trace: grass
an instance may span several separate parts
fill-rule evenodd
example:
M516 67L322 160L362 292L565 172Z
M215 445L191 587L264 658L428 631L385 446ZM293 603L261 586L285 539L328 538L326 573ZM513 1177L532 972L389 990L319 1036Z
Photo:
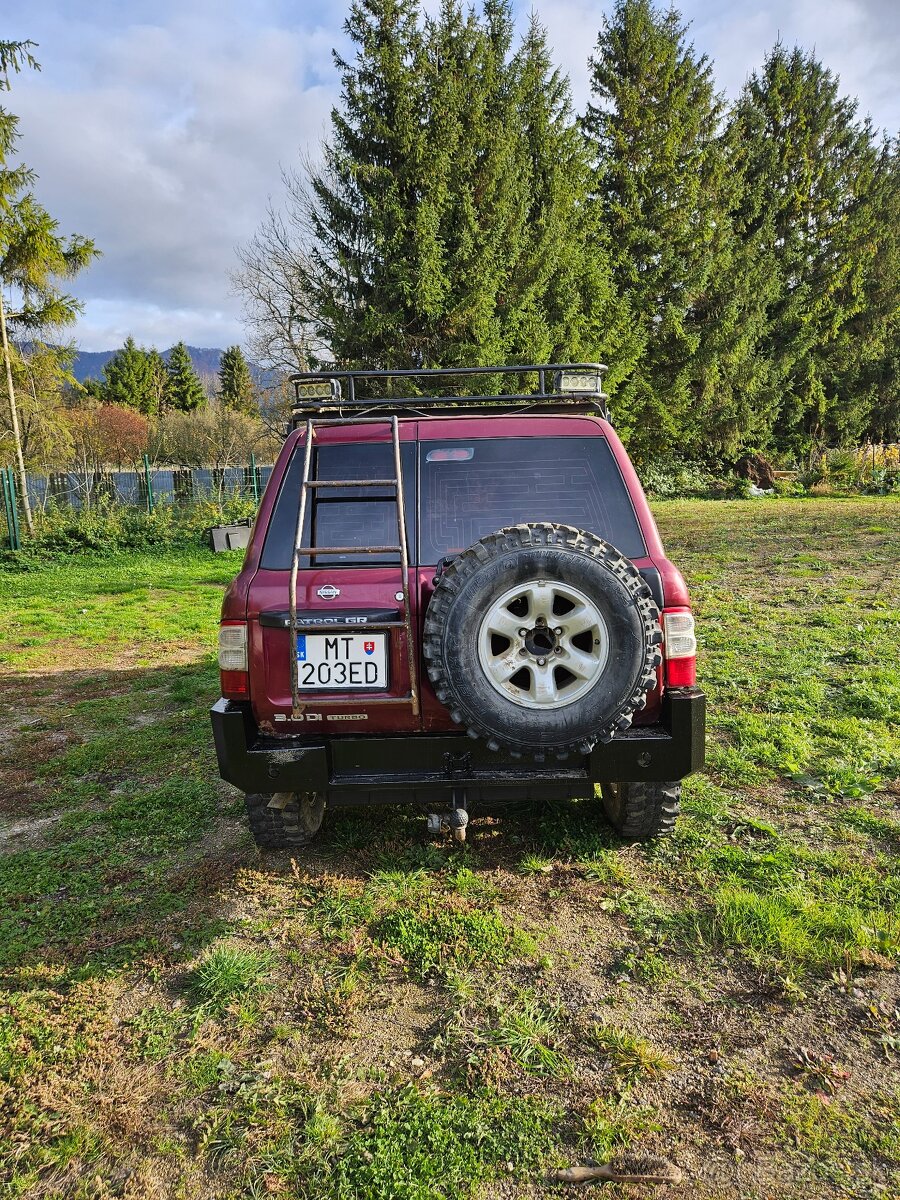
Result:
M594 1027L589 1036L589 1042L607 1058L614 1072L624 1084L630 1085L642 1077L654 1077L664 1074L672 1069L674 1064L667 1056L645 1039L617 1026L606 1025Z
M665 843L621 847L602 820L599 802L555 803L472 821L466 847L426 839L420 816L400 809L329 815L320 841L303 857L258 854L243 825L240 798L217 779L206 711L218 687L213 652L218 605L238 559L188 548L163 554L80 555L19 569L0 563L0 1196L9 1197L313 1198L556 1195L545 1169L627 1152L673 1158L701 1198L891 1195L900 1191L896 1072L900 1049L900 869L900 666L897 653L900 592L887 565L900 559L900 506L895 499L831 501L672 502L655 506L669 553L689 579L698 614L701 677L710 699L709 767L686 783L677 835Z
M478 1185L492 1178L537 1167L552 1144L553 1110L535 1101L514 1102L483 1091L470 1095L424 1092L410 1085L390 1092L376 1093L369 1101L359 1123L340 1139L337 1125L316 1170L299 1186L297 1195L352 1200L362 1195L377 1200L422 1200L471 1193Z
M502 1071L504 1061L531 1075L547 1075L563 1078L572 1075L572 1065L562 1050L567 1030L565 1016L559 1003L546 1000L530 988L485 996L469 986L461 991L456 977L454 990L461 1001L460 1007L452 1014L437 1044L440 1049L452 1048L475 1076L490 1080Z
M204 952L191 974L190 987L200 1007L212 1012L220 1012L231 1004L247 1000L264 989L266 976L272 965L271 956L252 949L234 945L219 944Z
M606 1162L641 1138L659 1131L660 1127L654 1116L653 1110L646 1106L636 1106L628 1095L623 1095L610 1100L601 1098L590 1102L583 1117L582 1140L587 1154L599 1162Z
M5 634L0 665L32 670L63 665L75 655L94 668L116 660L123 650L137 667L168 659L167 650L210 648L224 586L238 570L241 554L229 552L217 556L198 548L165 553L123 554L111 556L67 555L59 561L22 570L0 569L0 606Z
M504 964L516 953L530 955L534 947L529 939L507 925L499 914L475 909L463 910L429 906L419 909L398 908L377 919L370 928L374 941L395 950L411 971L423 978L431 971L477 963Z

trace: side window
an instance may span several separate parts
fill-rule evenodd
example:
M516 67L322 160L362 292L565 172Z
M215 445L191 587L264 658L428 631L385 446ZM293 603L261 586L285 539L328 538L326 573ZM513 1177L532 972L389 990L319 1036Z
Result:
M309 489L303 545L363 548L369 546L398 544L397 511L393 489L351 488ZM312 478L323 480L363 480L392 478L395 472L391 443L366 443L349 445L330 444L316 448ZM270 522L260 564L263 569L280 570L290 569L304 461L304 446L297 445L283 481ZM404 442L401 447L408 540L411 562L415 554L415 445ZM399 554L337 554L316 556L315 565L374 565L399 564ZM303 558L300 567L310 566L309 558Z

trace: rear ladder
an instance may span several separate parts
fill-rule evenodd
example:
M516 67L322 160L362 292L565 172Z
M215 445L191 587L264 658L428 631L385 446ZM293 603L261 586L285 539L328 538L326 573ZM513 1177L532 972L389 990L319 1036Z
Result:
M366 630L379 631L401 630L405 631L410 685L406 695L385 697L366 696L365 705L409 705L413 716L419 716L420 706L408 584L409 562L398 419L396 415L391 417L352 418L352 424L390 425L394 464L394 478L375 480L321 480L311 478L315 433L320 428L347 425L347 419L307 419L305 455L290 577L289 591L292 715L295 720L302 716L302 707L309 702L300 700L297 648L298 633L321 632L321 623L299 621L297 614L297 581L300 558L308 555L310 559L331 554L354 555L399 553L403 602L402 620L366 624ZM302 545L303 534L310 489L347 488L393 488L397 512L398 544L389 546L339 547ZM315 708L345 706L348 702L347 697L336 698L315 698ZM328 631L359 632L360 624L345 622L328 623Z

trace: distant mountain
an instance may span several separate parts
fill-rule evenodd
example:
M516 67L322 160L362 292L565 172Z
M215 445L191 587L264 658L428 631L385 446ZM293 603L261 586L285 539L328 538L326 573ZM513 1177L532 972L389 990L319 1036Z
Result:
M76 379L81 382L89 378L101 378L105 364L116 354L115 350L95 352L78 351L72 369ZM223 350L215 348L200 348L188 346L188 351L195 369L201 378L214 376L218 371ZM251 371L255 374L261 373L261 369L250 363ZM162 352L163 359L167 360L171 352L171 348Z

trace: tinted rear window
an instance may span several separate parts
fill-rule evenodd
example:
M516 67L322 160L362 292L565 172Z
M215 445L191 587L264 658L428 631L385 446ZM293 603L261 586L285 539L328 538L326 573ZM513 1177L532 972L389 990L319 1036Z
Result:
M398 544L397 511L393 489L310 489L303 545L357 547ZM391 443L368 443L348 445L325 445L315 450L311 478L325 480L364 480L393 478L395 471ZM298 445L289 465L270 521L260 565L265 569L280 570L290 569L304 461L304 446ZM407 520L407 534L411 557L415 543L415 445L404 442L401 446ZM400 555L321 555L315 560L318 565L353 564L358 566L398 563ZM301 559L301 566L309 566L309 559Z
M466 548L483 536L505 526L526 522L552 521L579 527L603 537L632 559L647 553L640 528L615 458L605 438L534 438L422 442L421 459L420 563L433 564Z

